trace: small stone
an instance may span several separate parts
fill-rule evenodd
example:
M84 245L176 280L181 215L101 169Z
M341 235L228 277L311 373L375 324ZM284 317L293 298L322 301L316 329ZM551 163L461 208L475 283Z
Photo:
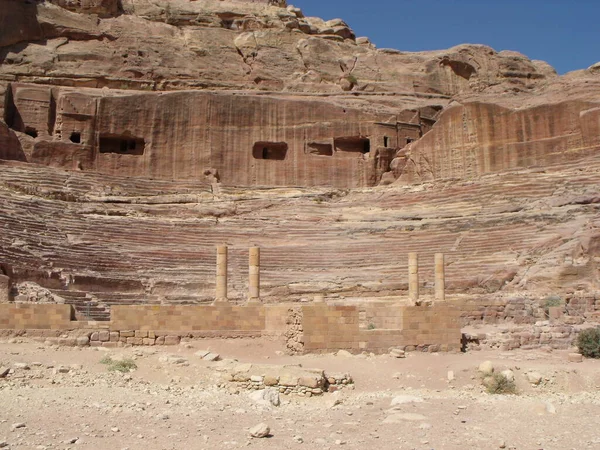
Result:
M347 442L339 439L335 441L335 445L345 445L346 443Z
M3 448L8 447L9 444L5 441L0 441L0 448Z
M14 430L27 427L25 423L14 423L13 425L12 423L11 429Z
M113 427L112 426L111 431L115 432L119 432L120 431L119 427Z
M493 365L491 361L485 361L480 364L478 368L479 373L485 376L489 376L493 374L494 370L494 369Z
M216 353L210 353L203 357L203 360L210 361L216 361L220 360L220 355Z
M571 362L579 363L583 362L583 355L579 353L569 353L568 356L568 361Z
M450 383L451 382L455 380L455 376L454 371L448 371L447 374L447 379Z
M402 349L395 349L397 348L390 350L390 356L397 358L405 358L405 351Z
M506 444L505 441L500 441L499 446L499 448L503 449L506 448Z
M515 378L513 370L507 369L503 371L502 370L501 375L508 381L514 381Z
M528 372L526 375L527 381L534 385L539 385L543 379L542 375L537 372Z
M552 414L556 414L556 408L551 402L547 401L545 403L545 409L547 413Z
M349 352L345 350L339 350L338 352L337 350L336 356L347 357L352 357L353 355Z
M196 352L195 351L194 355L200 357L200 358L204 358L206 356L211 352L207 350L200 350Z
M0 378L4 378L9 374L10 370L10 368L6 367L0 367Z
M167 420L169 419L169 415L165 413L161 413L157 415L156 414L156 418L160 420Z
M391 406L402 405L400 404L417 403L421 403L424 401L423 398L415 396L407 395L401 395L394 397L391 401Z
M414 413L404 413L402 414L393 414L385 418L383 421L384 424L397 424L406 422L417 421L422 421L426 420L426 417L422 415Z
M279 391L275 389L264 389L255 391L249 394L249 397L257 403L264 406L279 406L280 402Z
M293 440L298 443L300 443L300 444L304 442L303 438L300 436L297 435L293 437Z
M251 428L250 427L249 433L250 437L255 438L264 438L270 435L270 428L267 424L263 423L260 423L255 426Z
M30 370L30 368L28 364L24 363L14 363L14 367L15 369L26 370Z

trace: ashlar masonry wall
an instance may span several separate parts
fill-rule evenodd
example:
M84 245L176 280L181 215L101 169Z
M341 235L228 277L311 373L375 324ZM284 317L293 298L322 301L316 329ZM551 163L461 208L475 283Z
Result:
M115 306L111 309L111 322L86 322L73 320L73 306L54 304L0 303L0 330L18 330L20 334L35 336L46 336L39 330L61 330L68 334L72 332L77 339L72 339L73 345L88 345L103 346L176 344L183 338L219 337L224 338L270 336L280 337L294 344L289 350L298 353L316 353L346 349L353 352L368 351L381 353L389 351L390 347L399 347L410 350L448 351L460 349L461 339L458 310L445 304L428 306L383 306L377 315L382 317L389 313L393 320L385 322L398 328L361 329L359 325L359 308L355 306L335 306L324 304L312 304L306 305L290 304L234 306L226 304L209 305L153 305Z

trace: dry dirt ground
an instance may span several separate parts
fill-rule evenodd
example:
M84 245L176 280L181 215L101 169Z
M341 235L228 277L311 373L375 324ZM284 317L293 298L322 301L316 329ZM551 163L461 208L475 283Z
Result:
M12 449L253 449L482 449L600 449L600 361L568 362L567 352L516 351L508 352L474 352L463 354L436 354L414 353L398 359L385 355L338 356L334 355L284 356L277 342L254 339L221 341L203 340L186 343L176 347L142 347L105 350L56 347L33 341L15 340L0 342L0 365L13 370L0 383L0 446ZM281 396L281 406L261 406L248 397L247 391L216 387L223 362L207 362L193 354L200 349L216 350L223 358L265 364L294 364L337 372L348 371L355 381L355 388L311 398ZM477 366L484 360L492 361L496 370L513 369L519 390L519 395L490 395L481 387ZM132 357L139 368L127 374L109 371L100 360L107 355ZM249 429L262 421L271 427L271 437L259 439L249 437ZM533 370L544 377L539 386L532 386L524 375ZM400 403L392 407L392 400L399 395ZM165 358L167 354L181 358Z

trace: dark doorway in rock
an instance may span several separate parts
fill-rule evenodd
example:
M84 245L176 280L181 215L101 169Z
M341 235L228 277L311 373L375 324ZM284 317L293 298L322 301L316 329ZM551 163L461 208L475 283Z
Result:
M254 144L252 154L255 159L272 160L285 160L287 154L288 148L288 144L284 142L271 142L259 141Z
M99 149L100 153L112 153L134 155L144 155L145 143L144 139L131 137L119 136L100 136Z
M383 144L385 148L389 147L389 143L390 139L388 136L384 136L383 140Z
M365 137L357 136L359 137L340 137L334 139L334 144L336 152L360 153L365 154L370 152L370 140Z
M81 133L77 132L72 132L69 139L73 143L81 143Z
M333 156L333 146L329 143L309 142L306 147L306 151L308 154L320 156Z
M25 130L25 134L26 134L34 138L37 138L38 136L38 131L34 128L30 127L26 127Z

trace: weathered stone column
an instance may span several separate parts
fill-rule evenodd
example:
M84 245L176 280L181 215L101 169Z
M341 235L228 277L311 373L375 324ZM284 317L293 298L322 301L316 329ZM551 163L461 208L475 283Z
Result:
M3 276L0 272L0 303L6 303L10 301L10 294L11 282L9 277L4 275Z
M408 256L409 287L409 298L412 302L417 303L419 296L419 288L418 265L418 253L409 253Z
M435 253L435 301L445 301L445 268L444 253Z
M216 273L216 291L215 302L225 302L228 300L227 295L227 280L228 250L227 246L217 246Z
M249 302L260 302L260 247L251 247L249 250Z

